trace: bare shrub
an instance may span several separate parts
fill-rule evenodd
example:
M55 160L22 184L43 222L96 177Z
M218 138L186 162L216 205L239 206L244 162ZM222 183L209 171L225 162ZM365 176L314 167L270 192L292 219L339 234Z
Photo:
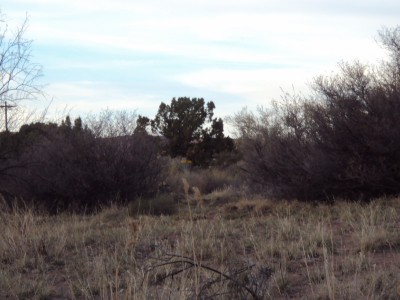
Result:
M74 127L68 119L60 126L53 124L33 124L20 129L20 133L15 136L25 140L34 140L34 143L23 151L19 159L25 164L25 168L17 170L13 173L18 183L14 188L14 193L22 196L26 199L34 199L35 204L53 212L66 209L71 209L79 211L90 210L101 205L113 202L124 203L138 196L150 196L156 194L164 174L164 159L158 155L158 148L152 137L142 134L108 137L96 137L89 128L84 129L81 120L76 118Z
M332 199L339 197L368 199L382 195L391 195L400 193L400 125L398 121L400 116L400 68L398 63L400 55L400 48L395 46L400 43L399 27L384 32L382 39L383 45L388 48L391 54L391 60L385 63L378 69L358 63L341 63L339 74L328 77L320 76L315 79L313 89L316 95L307 98L285 95L283 102L275 103L272 111L261 110L258 115L243 110L232 118L241 137L239 144L244 156L243 170L248 174L247 178L257 186L275 196L286 198L296 198L308 200L323 199Z

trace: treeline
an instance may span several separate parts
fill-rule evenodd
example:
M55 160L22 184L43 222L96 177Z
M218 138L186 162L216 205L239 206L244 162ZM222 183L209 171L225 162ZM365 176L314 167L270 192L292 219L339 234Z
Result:
M254 191L263 193L271 197L309 201L333 201L339 198L365 200L386 195L399 195L400 188L400 27L380 31L381 43L389 52L389 58L376 67L365 65L359 62L341 64L339 73L328 77L322 76L315 78L312 96L305 97L285 95L284 100L267 109L260 109L256 114L245 109L229 118L238 135L236 141L224 135L224 121L214 117L215 104L200 98L173 98L170 104L161 103L154 119L125 112L118 113L107 111L97 117L92 117L82 121L79 117L72 122L68 116L61 124L49 123L36 123L22 126L18 132L1 132L0 137L0 193L15 204L19 199L52 212L65 210L90 211L111 201L124 204L139 197L147 199L169 189L166 185L170 158L185 158L185 162L196 168L223 167L229 166L241 172L243 181Z
M223 120L212 118L215 105L211 102L206 104L204 99L174 98L170 105L162 104L154 121L147 118L123 111L118 112L104 111L98 116L90 116L84 122L79 117L72 122L68 115L60 124L40 122L22 126L18 132L0 132L0 193L7 199L9 206L28 202L38 209L49 211L53 213L66 210L81 211L91 211L99 206L114 203L125 204L138 198L150 198L169 188L165 186L169 165L169 157L184 157L193 167L204 167L227 164L229 155L234 154L234 145L231 139L223 135ZM211 123L210 127L206 127L207 123Z

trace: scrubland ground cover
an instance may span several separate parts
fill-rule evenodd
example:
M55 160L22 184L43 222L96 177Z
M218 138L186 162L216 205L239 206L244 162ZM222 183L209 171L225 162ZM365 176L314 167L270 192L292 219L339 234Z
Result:
M382 46L389 51L389 58L376 67L356 63L342 63L338 75L318 77L314 83L314 95L307 97L284 95L282 102L274 103L270 109L260 108L256 114L244 109L229 119L238 134L236 141L224 136L222 119L213 118L214 103L195 98L174 98L169 105L162 103L154 120L132 113L107 111L84 121L67 117L60 124L40 122L22 125L18 132L3 131L0 138L0 299L398 299L400 295L400 122L400 26L380 32Z
M92 215L64 214L53 216L26 210L17 210L0 214L0 299L10 299L376 299L397 299L400 280L400 198L380 199L365 204L337 201L335 205L303 203L295 201L274 201L258 197L232 197L232 191L228 188L205 196L203 206L197 205L193 194L178 205L175 213L167 216L135 215L125 207L108 207Z

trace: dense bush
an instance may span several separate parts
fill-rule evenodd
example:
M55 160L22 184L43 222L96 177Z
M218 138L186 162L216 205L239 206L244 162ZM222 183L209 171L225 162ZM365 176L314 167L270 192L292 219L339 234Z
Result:
M339 74L329 77L318 77L314 83L315 96L308 98L288 97L269 111L261 110L258 115L243 110L232 118L241 136L240 143L244 156L243 169L252 183L275 196L289 198L296 198L308 200L332 199L339 197L367 199L381 195L391 195L400 193L400 39L400 27L394 29L386 30L381 34L383 45L390 51L391 59L376 69L359 63L341 64Z
M229 137L225 137L223 120L220 118L213 118L214 114L215 105L212 101L206 103L203 98L195 98L181 97L177 99L173 98L170 104L161 103L157 114L152 121L147 117L139 116L136 129L139 132L146 132L148 126L151 126L153 133L163 136L166 141L164 147L164 153L168 154L171 158L180 157L185 157L197 166L206 167L217 164L222 165L235 161L237 155L233 140Z
M82 127L81 119L76 119L73 126L68 117L61 126L40 123L23 126L19 132L13 135L15 140L23 140L20 153L14 158L24 168L14 168L8 175L14 180L3 180L2 185L7 187L7 191L26 200L34 199L34 204L54 212L66 209L70 209L79 211L92 209L100 205L118 201L124 203L139 196L148 196L155 195L164 175L164 160L158 156L158 149L153 137L139 133L130 135L104 137L95 135L90 129Z

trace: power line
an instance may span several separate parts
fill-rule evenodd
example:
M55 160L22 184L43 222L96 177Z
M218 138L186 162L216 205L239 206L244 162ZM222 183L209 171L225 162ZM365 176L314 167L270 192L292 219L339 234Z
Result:
M5 124L6 132L8 132L8 109L10 109L16 107L16 105L8 105L7 102L6 100L4 105L0 105L0 108L4 108L5 110Z

